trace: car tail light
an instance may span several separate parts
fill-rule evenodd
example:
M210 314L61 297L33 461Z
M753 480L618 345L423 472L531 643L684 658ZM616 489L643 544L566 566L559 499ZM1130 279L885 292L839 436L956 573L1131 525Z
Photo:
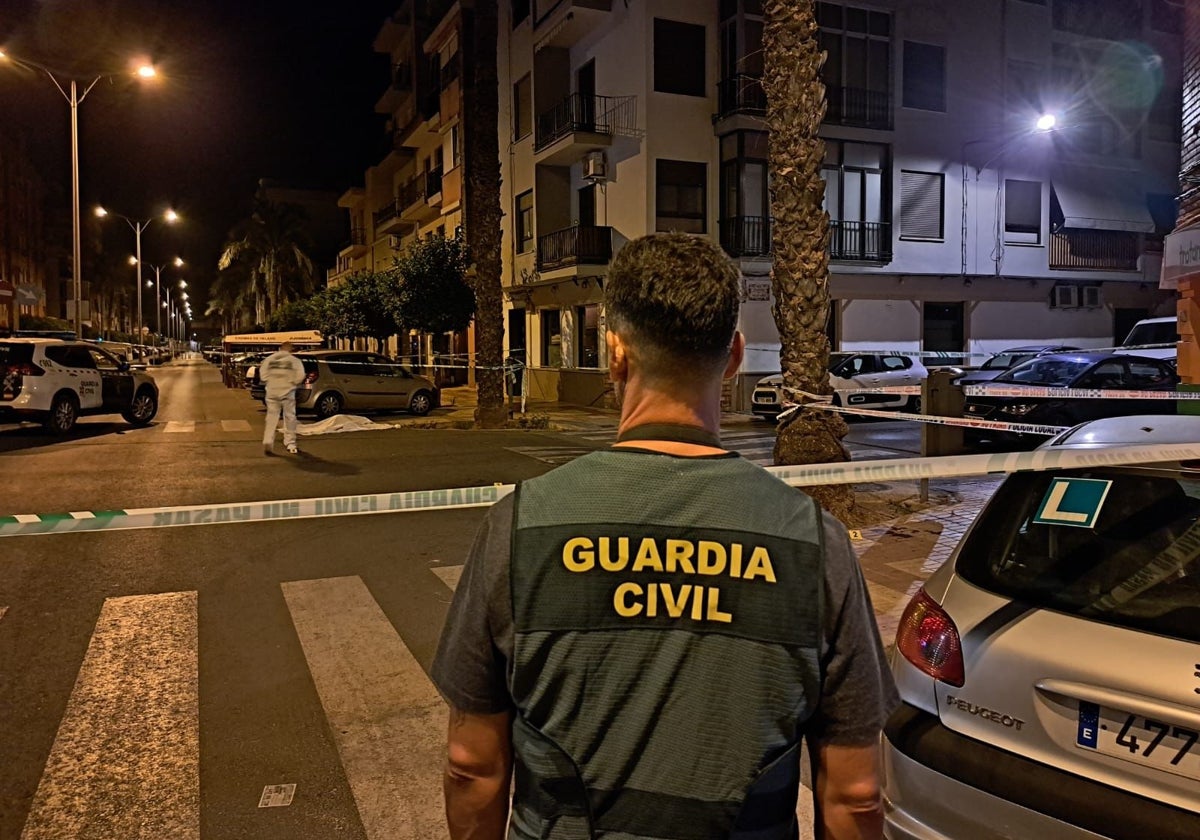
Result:
M21 364L12 365L7 368L7 372L13 374L20 376L40 376L44 375L44 370L40 367L31 363L19 363Z
M909 603L901 618L897 635L897 650L915 667L941 681L960 688L965 682L964 664L959 633L952 619L922 588Z
M314 370L307 374L304 380L304 385L310 385L317 380L318 376L318 370Z

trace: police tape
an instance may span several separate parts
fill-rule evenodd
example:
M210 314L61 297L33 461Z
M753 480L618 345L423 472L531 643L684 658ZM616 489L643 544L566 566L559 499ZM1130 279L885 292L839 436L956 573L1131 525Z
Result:
M1175 400L1181 401L1200 400L1200 391L1190 392L1167 390L1105 389L1062 388L1047 386L1021 385L995 385L969 384L962 386L964 396L1005 397L1021 397L1045 399L1120 399ZM920 395L923 389L918 385L899 385L840 389L836 389L836 393L841 396L880 395Z
M1050 436L1055 435L1070 428L1061 426L1017 423L935 415L911 414L898 415L895 411L889 411L837 406L823 402L816 402L793 408L780 414L779 421L785 420L796 408L805 407L844 414L882 418L894 420L900 419L935 425L953 426L1006 432L1016 434L1026 434Z
M989 357L1007 354L1006 350L992 351L944 351L914 350L891 348L870 348L866 349L844 349L831 351L832 356L867 355L881 355L904 356L914 358L946 359L951 360L966 357ZM1067 353L1077 352L1096 353L1128 353L1142 350L1177 349L1177 342L1134 345L1086 348L1060 352Z
M85 532L153 529L206 525L297 521L309 519L488 507L514 490L514 484L496 484L487 486L300 499L117 510L0 516L0 538ZM1019 472L1123 466L1143 463L1200 461L1200 443L1171 445L1134 445L1082 450L1050 449L1021 452L896 459L764 468L785 483L797 487L1011 474Z

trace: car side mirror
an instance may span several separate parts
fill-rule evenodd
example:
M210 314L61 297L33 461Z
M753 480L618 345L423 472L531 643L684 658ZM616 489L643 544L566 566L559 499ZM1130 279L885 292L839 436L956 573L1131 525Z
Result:
M117 367L120 372L125 372L129 371L130 367L129 363L119 359Z

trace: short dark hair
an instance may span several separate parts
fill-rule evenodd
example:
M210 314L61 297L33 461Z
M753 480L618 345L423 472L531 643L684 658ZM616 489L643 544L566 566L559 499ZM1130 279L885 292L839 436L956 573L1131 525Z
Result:
M631 339L642 351L653 367L661 367L664 373L688 363L712 364L725 360L736 329L740 297L740 272L720 247L706 238L680 233L659 233L641 237L626 244L616 256L605 284L606 317L610 329Z

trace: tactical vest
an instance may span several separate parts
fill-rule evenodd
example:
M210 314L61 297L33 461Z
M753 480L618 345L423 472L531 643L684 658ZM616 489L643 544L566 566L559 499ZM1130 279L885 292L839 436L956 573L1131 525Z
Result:
M513 840L619 838L650 840L784 840L794 837L801 733L819 698L823 553L820 512L812 500L739 457L685 458L635 451L596 452L518 486L515 497L511 575L515 638L509 685L517 712L513 728L515 791L509 838Z

